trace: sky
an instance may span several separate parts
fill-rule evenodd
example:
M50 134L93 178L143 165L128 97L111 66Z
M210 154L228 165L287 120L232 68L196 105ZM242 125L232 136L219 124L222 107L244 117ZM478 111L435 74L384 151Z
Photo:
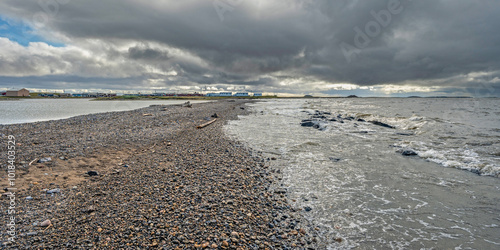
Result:
M0 5L0 89L27 88L34 91L55 90L71 92L90 91L135 92L201 92L236 91L258 92L287 95L344 96L354 94L361 96L466 96L484 97L500 96L500 0L364 0L166 0L147 1L131 0L1 0Z

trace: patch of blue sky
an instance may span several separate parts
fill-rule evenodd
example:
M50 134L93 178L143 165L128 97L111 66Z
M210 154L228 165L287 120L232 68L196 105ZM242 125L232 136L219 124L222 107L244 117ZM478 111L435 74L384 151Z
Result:
M33 28L26 24L22 22L20 22L9 19L4 18L0 16L0 37L4 37L21 45L27 47L30 42L42 42L55 47L63 47L66 46L62 43L54 42L37 35Z

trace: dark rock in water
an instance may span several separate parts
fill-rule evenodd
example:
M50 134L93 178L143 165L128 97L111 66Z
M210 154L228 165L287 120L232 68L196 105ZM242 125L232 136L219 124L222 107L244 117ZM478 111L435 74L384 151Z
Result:
M334 162L338 162L342 160L339 158L329 157L330 160Z
M310 207L304 207L304 210L307 212L311 211L313 209Z
M123 167L128 168L130 166L126 165L123 165Z
M395 127L388 124L377 121L371 121L369 122L375 125L379 125L380 126L394 129Z
M408 133L395 133L398 135L409 136L413 135L414 134Z
M358 118L357 121L361 122L365 122L365 120L360 118Z
M355 117L348 117L344 119L349 120L350 120L350 121L355 119L353 118Z
M333 118L328 121L338 121L334 118Z
M470 169L471 172L478 175L481 175L480 171L477 169Z
M353 131L355 132L351 132L354 133L367 134L369 132L367 131Z
M218 118L218 117L217 113L215 113L210 117L214 118Z
M313 128L318 129L320 128L319 124L315 124L314 126L313 124Z
M242 110L246 109L244 107L240 107L241 111Z
M418 155L415 151L407 149L408 150L404 150L401 154L405 156L411 156Z
M301 126L306 127L312 127L316 125L316 123L311 121L306 121L308 122L303 122L302 121Z
M89 171L86 173L90 176L97 176L100 174L96 171Z
M327 117L323 115L314 115L313 118L322 119L326 119Z

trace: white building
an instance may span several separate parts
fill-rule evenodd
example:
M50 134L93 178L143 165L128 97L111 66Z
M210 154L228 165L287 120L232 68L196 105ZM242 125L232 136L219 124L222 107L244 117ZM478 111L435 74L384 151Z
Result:
M233 96L240 97L248 97L249 95L249 93L247 92L238 92Z

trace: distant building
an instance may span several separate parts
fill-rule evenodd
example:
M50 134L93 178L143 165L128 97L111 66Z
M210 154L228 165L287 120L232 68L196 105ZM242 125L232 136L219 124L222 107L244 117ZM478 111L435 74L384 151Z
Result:
M238 92L233 96L240 97L248 97L249 95L249 93L247 92Z
M232 92L221 92L220 91L219 96L225 97L229 97L232 96Z
M74 96L70 93L60 93L59 96L62 97L71 97Z
M15 97L29 97L29 90L28 90L24 88L20 90L12 90L6 91L6 96Z
M256 97L262 97L262 93L254 93L253 96Z

